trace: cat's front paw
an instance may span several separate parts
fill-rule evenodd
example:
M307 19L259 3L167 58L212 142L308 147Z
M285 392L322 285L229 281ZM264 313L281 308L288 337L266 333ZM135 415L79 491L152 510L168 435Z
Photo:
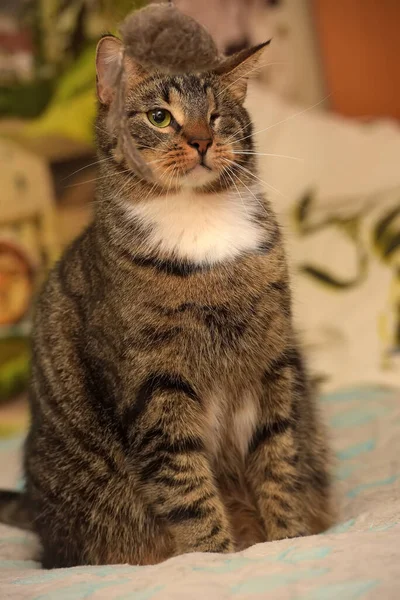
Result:
M221 553L232 553L235 551L235 547L233 541L225 537L224 539L214 543L209 543L207 544L203 542L196 551L198 552Z
M178 555L188 553L200 552L205 553L231 553L235 552L235 546L233 540L228 536L222 536L217 539L210 538L208 539L202 538L196 541L194 541L185 547L178 547L176 554Z
M268 541L273 541L285 539L290 539L300 537L305 537L311 534L311 530L302 523L294 523L286 522L282 520L278 523L269 524L268 531Z

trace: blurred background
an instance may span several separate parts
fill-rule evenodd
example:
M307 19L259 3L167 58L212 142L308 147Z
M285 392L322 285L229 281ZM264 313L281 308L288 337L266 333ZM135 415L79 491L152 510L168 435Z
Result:
M399 0L176 0L177 5L204 24L213 34L221 51L229 54L246 46L273 38L263 64L251 88L248 103L254 117L261 175L259 180L274 203L286 232L294 279L296 316L315 369L329 387L365 380L400 382L397 358L400 350L400 92L399 42L400 4ZM29 367L29 341L32 301L46 271L63 249L91 220L96 181L96 164L93 122L96 108L94 55L97 39L105 32L116 32L118 24L130 10L146 4L144 0L0 0L0 436L7 436L26 426L25 390Z

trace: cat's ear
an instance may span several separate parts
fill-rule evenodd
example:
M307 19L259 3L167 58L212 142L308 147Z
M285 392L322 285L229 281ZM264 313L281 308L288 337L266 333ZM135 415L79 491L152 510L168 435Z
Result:
M230 91L240 103L244 102L247 91L248 80L258 65L265 47L269 45L271 40L241 51L223 60L216 70L216 74L220 76L222 82L225 88L230 90Z
M144 71L140 65L135 63L132 59L124 55L124 47L122 41L111 35L107 35L100 40L97 47L96 56L96 79L97 95L100 102L105 105L110 105L115 95L117 82L123 62L125 71L128 81L128 85L137 83L145 75Z
M110 105L115 95L115 89L116 79L123 60L123 44L118 38L109 35L102 38L97 45L96 56L96 79L97 95L100 102L106 105Z

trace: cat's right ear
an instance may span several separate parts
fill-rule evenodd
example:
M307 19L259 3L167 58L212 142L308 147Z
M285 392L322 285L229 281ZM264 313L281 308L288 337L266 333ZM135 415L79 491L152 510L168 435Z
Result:
M253 47L242 50L233 55L222 60L220 64L214 72L220 77L225 89L229 89L239 102L243 103L245 99L247 91L247 85L249 77L254 70L258 65L261 57L266 47L270 44L271 40Z
M96 55L96 81L97 95L100 102L105 105L110 105L115 95L117 78L122 66L123 56L123 44L119 39L111 35L107 35L100 40L97 46Z

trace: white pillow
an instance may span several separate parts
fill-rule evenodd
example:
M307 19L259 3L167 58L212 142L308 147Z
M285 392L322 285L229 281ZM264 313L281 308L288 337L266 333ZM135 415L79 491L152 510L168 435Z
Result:
M248 105L255 121L255 139L259 153L281 156L259 156L260 177L265 181L264 188L273 203L284 229L292 271L296 322L309 352L312 370L328 376L326 386L329 390L338 386L365 382L400 384L400 129L394 122L386 121L371 123L345 119L314 108L293 106L279 99L259 84L253 84L249 94Z

